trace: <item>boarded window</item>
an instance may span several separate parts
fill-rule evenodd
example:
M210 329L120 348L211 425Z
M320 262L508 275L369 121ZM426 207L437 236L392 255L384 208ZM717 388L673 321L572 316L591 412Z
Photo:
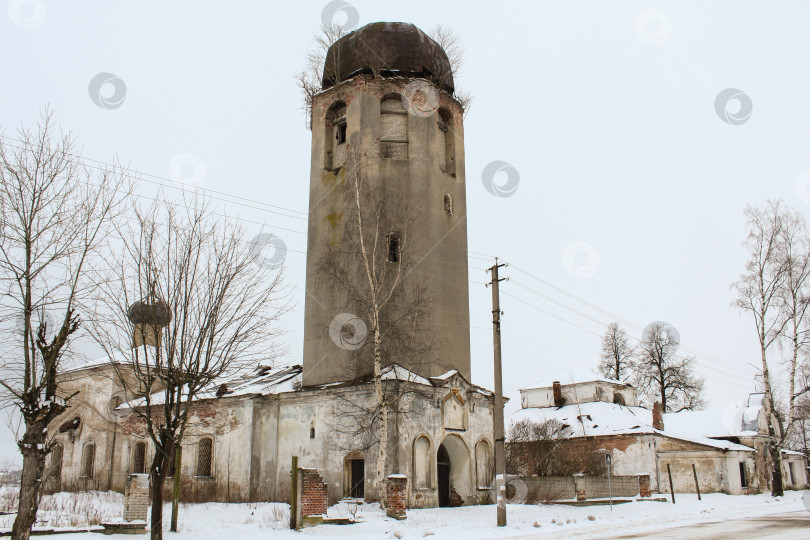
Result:
M399 234L395 232L387 234L387 262L400 262L401 256L401 240Z
M146 448L146 443L140 442L135 444L133 460L132 474L142 474L145 472Z
M85 445L83 450L82 461L82 477L89 478L93 478L94 474L95 448L95 443L89 443Z
M380 112L380 157L385 158L408 159L408 138L407 113L400 96L388 96L381 101Z
M414 476L416 489L425 489L431 487L430 481L431 477L431 459L430 442L424 435L417 438L414 444L414 466Z
M196 472L196 476L201 477L212 477L212 463L213 441L211 438L202 438L198 444L198 451Z
M492 458L492 454L489 443L485 440L481 440L476 445L475 451L476 465L476 474L477 484L479 488L489 488L492 482L493 476L494 466Z

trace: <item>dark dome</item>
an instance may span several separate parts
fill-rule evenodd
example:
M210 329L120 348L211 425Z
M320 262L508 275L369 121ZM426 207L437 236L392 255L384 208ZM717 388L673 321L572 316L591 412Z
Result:
M370 73L378 71L384 76L403 76L424 78L431 80L441 88L452 94L454 89L453 74L447 55L440 45L413 24L397 22L379 22L366 25L341 38L332 45L327 52L322 83L324 89L333 86L337 80L346 80L359 73Z
M167 304L161 300L157 299L145 299L136 302L131 305L127 312L130 321L134 324L153 324L161 326L167 326L172 318L172 314Z

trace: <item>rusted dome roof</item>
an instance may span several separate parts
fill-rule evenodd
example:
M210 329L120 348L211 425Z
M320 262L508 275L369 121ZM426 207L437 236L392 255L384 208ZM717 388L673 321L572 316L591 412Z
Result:
M453 74L447 55L440 45L413 24L398 22L379 22L366 25L341 38L332 45L327 52L322 83L324 89L331 87L336 81L345 80L359 73L379 72L384 76L405 76L429 79L445 90L452 94L454 89Z
M134 324L154 324L160 326L166 326L171 322L172 316L171 310L167 304L161 300L149 298L134 302L129 308L127 312L130 321Z

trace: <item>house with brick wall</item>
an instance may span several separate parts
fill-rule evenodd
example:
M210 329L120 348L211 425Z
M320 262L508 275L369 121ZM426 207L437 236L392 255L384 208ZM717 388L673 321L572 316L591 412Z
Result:
M764 449L765 426L755 398L739 410L684 412L664 414L657 403L652 410L639 406L635 389L631 384L602 378L584 370L572 370L548 379L533 387L521 390L521 409L510 416L506 423L529 422L551 426L549 440L540 445L523 442L506 441L510 450L524 452L548 452L545 466L563 463L580 469L565 472L603 475L604 454L611 454L613 475L649 475L652 491L668 492L670 471L676 492L696 492L695 475L701 492L721 492L731 494L755 493L767 490L770 462ZM804 489L807 485L806 458L799 453L783 450L785 489ZM526 470L519 465L509 473L531 476L544 471ZM593 453L597 458L587 459ZM583 459L572 460L573 455Z

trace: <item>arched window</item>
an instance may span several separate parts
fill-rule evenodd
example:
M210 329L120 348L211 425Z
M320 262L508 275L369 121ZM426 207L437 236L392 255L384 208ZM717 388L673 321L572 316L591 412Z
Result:
M94 474L95 448L95 443L87 443L84 447L82 455L82 477L87 478L93 478Z
M621 405L625 405L626 404L624 396L620 393L618 392L614 392L613 399L613 403Z
M345 165L346 146L347 136L346 105L341 100L332 105L326 115L325 132L325 168L329 170L335 170Z
M212 477L212 466L213 440L207 437L201 439L198 443L198 448L196 472L195 475L198 477Z
M455 175L456 171L455 162L455 140L453 116L447 108L439 108L439 114L438 127L443 132L444 146L444 158L443 171L448 174Z
M380 157L385 158L408 159L408 140L407 111L403 105L401 97L397 95L388 95L381 101L380 110Z
M139 442L135 444L133 459L132 474L142 474L145 472L146 454L146 442Z
M448 193L444 195L444 208L445 212L449 215L453 215L453 201L452 197L453 196Z
M482 439L477 443L475 448L476 468L476 480L479 488L489 488L492 483L494 466L492 458L492 453L488 442Z
M431 458L432 454L430 441L425 435L421 435L414 441L413 454L413 477L415 480L415 489L427 489L431 487Z

